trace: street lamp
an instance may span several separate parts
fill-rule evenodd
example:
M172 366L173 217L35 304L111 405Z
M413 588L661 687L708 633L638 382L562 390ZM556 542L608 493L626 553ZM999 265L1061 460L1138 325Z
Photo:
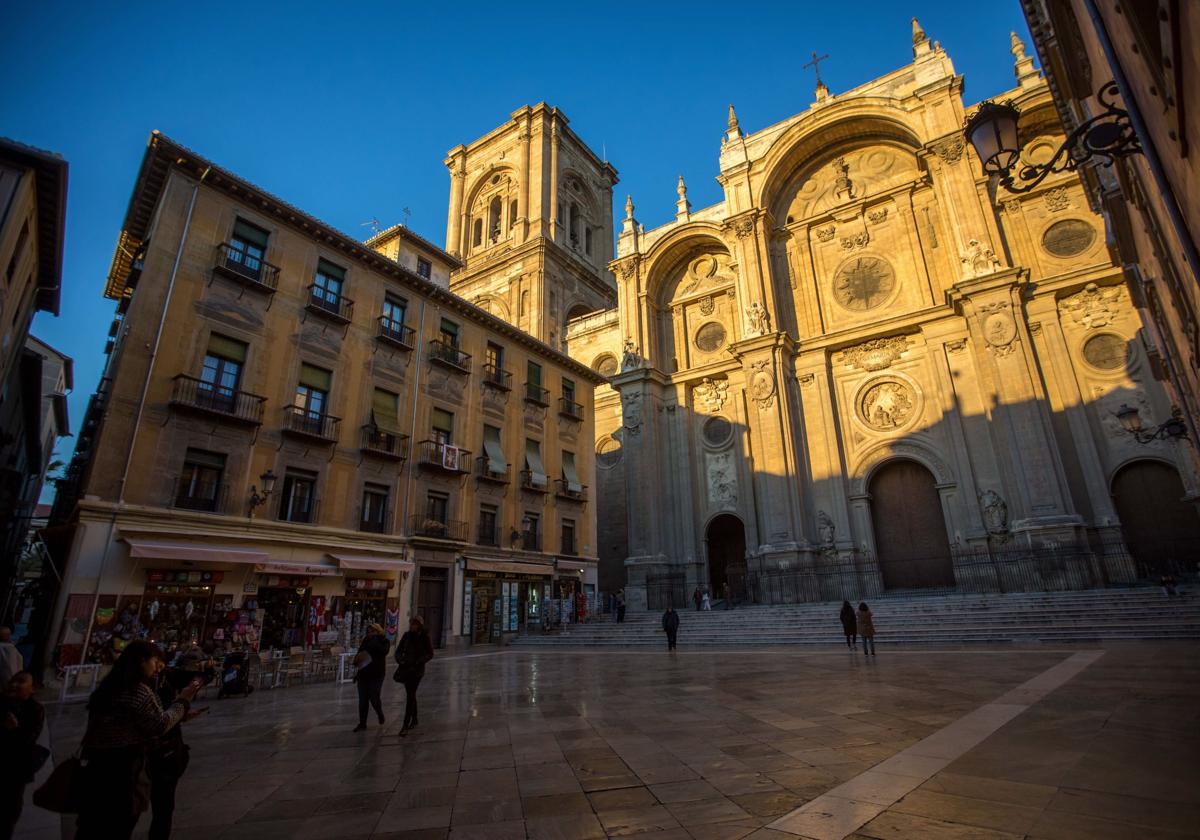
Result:
M1017 124L1019 113L1011 103L982 102L965 125L964 133L982 163L984 175L1000 177L998 182L1014 193L1028 192L1036 187L1051 174L1064 171L1073 171L1080 165L1094 158L1101 158L1107 166L1117 158L1141 152L1142 148L1130 121L1128 112L1116 105L1113 100L1119 91L1115 82L1110 81L1101 88L1096 97L1105 110L1075 128L1048 162L1039 164L1021 163Z
M1137 408L1122 404L1116 415L1124 431L1130 434L1141 444L1147 444L1153 441L1166 439L1178 440L1187 438L1187 430L1182 418L1182 413L1178 407L1173 408L1171 417L1161 424L1150 430L1145 428Z
M249 502L249 515L252 517L255 508L265 503L271 495L277 478L271 469L269 469L259 476L262 487L261 495L256 485L252 485Z
M520 522L520 530L515 529L511 532L510 540L514 548L519 542L523 548L525 539L533 520L526 514Z

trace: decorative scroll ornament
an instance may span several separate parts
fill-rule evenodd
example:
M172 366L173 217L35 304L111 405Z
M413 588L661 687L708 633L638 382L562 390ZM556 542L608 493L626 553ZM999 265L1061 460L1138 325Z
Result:
M943 163L950 164L955 164L961 159L965 147L963 136L956 136L947 138L937 142L933 146L933 151Z
M621 372L633 370L643 367L644 360L631 337L627 337L624 342L624 350L621 365Z
M637 265L636 259L630 259L621 264L620 269L621 275L623 279L628 280L633 277L636 271Z
M1003 200L1002 204L1005 211L1010 215L1015 216L1021 211L1022 205L1021 198L1008 198Z
M840 360L848 366L870 371L878 371L889 367L907 350L907 340L903 335L871 340L845 350L840 355Z
M1003 535L1008 532L1008 511L1006 503L995 491L988 489L979 494L979 502L985 525L989 534L996 536Z
M1116 306L1124 296L1124 290L1120 286L1101 288L1094 283L1089 283L1081 292L1059 301L1059 312L1070 315L1074 322L1088 329L1092 329L1107 326L1115 320L1118 314Z
M631 435L639 435L642 419L641 393L634 392L622 394L622 423L625 430Z
M728 382L724 380L713 380L706 377L695 389L695 395L710 412L717 412L722 408L727 399Z
M842 249L847 251L864 248L871 240L869 233L865 231L851 236L841 237L840 242Z
M877 210L870 211L867 213L867 217L872 224L880 224L886 220L888 213L888 208L884 207Z
M976 239L972 238L967 242L967 250L963 252L960 260L969 275L973 277L979 277L993 272L1001 265L993 250Z
M760 410L765 410L771 408L774 402L776 387L774 376L769 368L771 360L763 360L750 364L753 371L750 377L748 388L750 395L754 399Z
M733 227L736 236L740 239L750 236L754 230L754 219L751 217L745 217L734 222Z
M765 308L759 301L753 301L749 306L746 313L747 323L747 329L746 333L747 337L755 337L762 336L768 333L770 329L770 318Z
M985 305L980 308L984 338L990 350L997 356L1006 356L1015 349L1015 341L1017 334L1017 327L1011 313L1011 306L1006 302Z
M824 228L817 228L815 232L818 240L822 242L828 242L834 238L836 232L836 228L834 225L830 225Z

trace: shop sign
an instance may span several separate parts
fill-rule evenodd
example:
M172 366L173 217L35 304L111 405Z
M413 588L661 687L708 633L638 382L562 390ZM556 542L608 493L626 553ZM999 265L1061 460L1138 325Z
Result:
M162 570L147 570L147 583L176 583L180 584L195 583L219 583L223 581L224 571Z
M289 577L274 575L269 575L262 578L259 585L272 588L288 588L305 589L309 587L310 579L306 577Z
M340 574L340 570L336 567L319 564L310 565L306 564L269 563L255 565L255 570L260 573L283 575L295 575L308 577L317 576L335 576Z
M387 591L391 586L391 581L383 579L351 578L347 580L347 589L354 591Z
M258 584L255 582L248 582L243 585L243 593L246 594L253 595L258 593Z
M473 617L473 582L469 577L464 580L464 590L462 622L462 634L469 636L471 632Z

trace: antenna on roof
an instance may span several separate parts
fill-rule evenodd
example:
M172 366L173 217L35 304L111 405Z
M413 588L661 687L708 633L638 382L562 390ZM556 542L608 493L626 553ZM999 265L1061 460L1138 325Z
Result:
M373 234L378 234L380 231L380 222L377 218L373 218L369 220L360 224L360 226L371 226Z
M409 219L411 215L411 210L407 206L401 209L404 217L403 225L407 228L408 226Z

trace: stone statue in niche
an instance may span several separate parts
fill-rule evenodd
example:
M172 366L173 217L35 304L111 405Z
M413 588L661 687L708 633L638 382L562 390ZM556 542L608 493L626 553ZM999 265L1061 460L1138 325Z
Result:
M833 165L836 175L835 174L834 193L835 197L851 199L855 198L853 182L848 175L849 166L846 162L844 157L839 156L834 160Z
M979 494L979 501L985 525L989 534L996 536L1007 534L1008 530L1008 512L1006 503L995 491L988 489Z
M748 324L747 331L747 337L755 337L765 335L770 329L770 320L769 315L761 303L754 301L748 306L746 315Z
M1001 265L993 250L976 239L972 238L967 242L967 249L961 257L961 261L970 276L977 277L991 273Z
M817 529L820 546L827 549L833 548L835 544L835 538L836 526L828 514L823 511L819 511L817 519Z
M631 338L627 337L624 342L624 350L621 365L622 372L638 369L642 367L644 363L644 359L639 353L635 344Z

